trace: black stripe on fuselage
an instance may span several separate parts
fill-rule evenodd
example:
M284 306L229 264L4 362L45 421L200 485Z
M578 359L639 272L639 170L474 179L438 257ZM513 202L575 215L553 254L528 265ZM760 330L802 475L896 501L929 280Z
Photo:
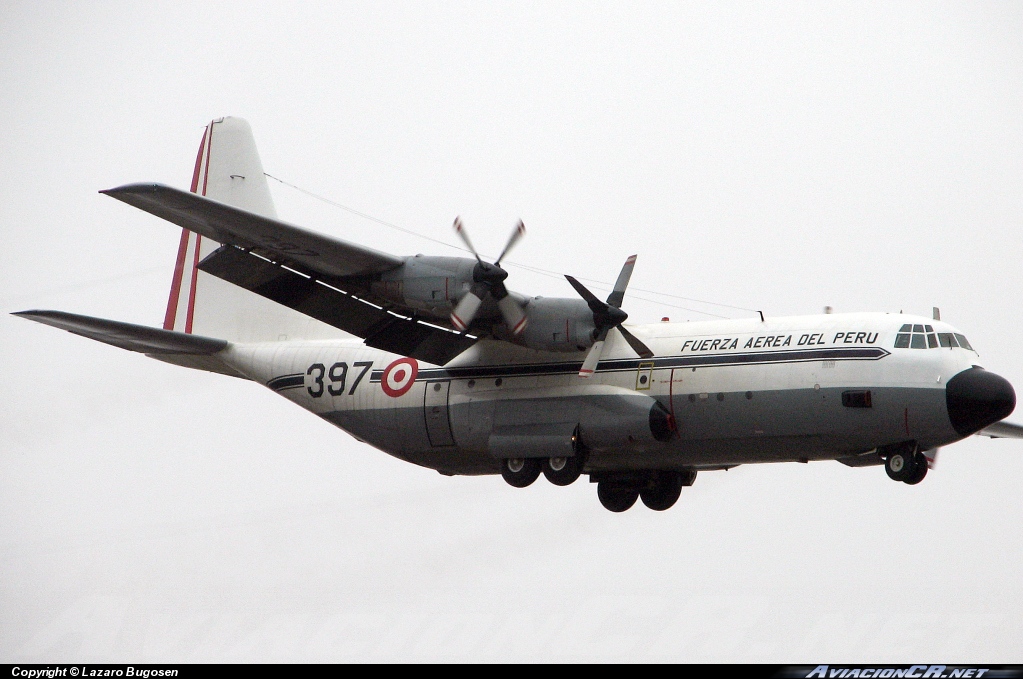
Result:
M267 383L268 387L275 391L281 391L300 387L304 385L304 374L301 373L279 376L272 379Z
M891 353L881 347L835 347L823 349L801 349L765 352L747 352L723 354L680 356L649 359L624 359L603 361L598 364L597 372L619 372L636 370L641 363L648 366L652 363L653 369L712 367L790 363L830 360L840 361L855 360L880 360ZM419 369L416 381L431 379L474 379L523 376L575 374L580 370L583 362L561 362L556 363L438 368ZM380 382L383 370L374 370L371 375L371 382Z

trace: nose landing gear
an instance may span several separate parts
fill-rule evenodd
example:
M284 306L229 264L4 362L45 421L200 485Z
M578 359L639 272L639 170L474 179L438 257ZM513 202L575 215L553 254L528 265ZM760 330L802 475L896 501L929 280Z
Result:
M907 443L899 446L889 451L885 460L885 470L890 479L912 485L918 484L926 477L928 465L926 458L915 443Z

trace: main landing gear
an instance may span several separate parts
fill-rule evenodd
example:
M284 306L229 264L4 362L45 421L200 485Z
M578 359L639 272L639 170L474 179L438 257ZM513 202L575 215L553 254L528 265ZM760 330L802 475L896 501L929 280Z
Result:
M889 451L885 460L885 471L891 479L913 485L920 483L926 476L928 469L927 459L915 444L904 444Z
M537 458L511 458L502 461L502 476L507 483L512 486L518 488L523 488L532 484L539 476L541 472L541 459Z
M696 470L688 470L684 472L668 471L634 472L626 474L609 474L596 477L598 498L602 505L610 511L618 513L628 510L640 499L650 510L663 511L672 507L680 497L682 488L693 484L696 477Z
M678 471L605 472L590 475L591 481L597 483L597 493L600 503L608 510L618 513L628 510L640 500L649 508L656 511L663 511L672 507L680 497L682 488L693 484L697 474L696 470ZM527 487L537 480L541 473L555 486L568 486L580 477L587 458L584 453L567 457L541 458L514 458L502 460L501 467L502 476L507 483L517 488Z
M529 486L538 478L541 473L553 484L559 486L566 486L576 481L581 474L586 459L583 455L578 454L568 457L538 458L513 458L503 460L501 468L504 480L514 487L521 488Z

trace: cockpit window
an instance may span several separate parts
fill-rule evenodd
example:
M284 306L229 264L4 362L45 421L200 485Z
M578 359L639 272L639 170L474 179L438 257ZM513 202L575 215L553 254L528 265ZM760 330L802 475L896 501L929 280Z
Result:
M933 333L933 326L920 324L904 324L895 338L895 348L911 348L915 349L938 348L954 348L961 347L969 350L975 351L963 335L956 333Z
M963 334L955 333L955 337L959 344L959 346L965 348L974 352L973 348Z

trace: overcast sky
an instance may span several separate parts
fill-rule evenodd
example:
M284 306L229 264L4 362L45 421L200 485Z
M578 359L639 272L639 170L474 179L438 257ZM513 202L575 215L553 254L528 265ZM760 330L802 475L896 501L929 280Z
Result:
M136 180L187 188L204 124L234 114L251 122L266 172L375 217L453 244L452 219L460 214L481 251L497 252L520 217L529 231L509 261L611 282L628 254L639 258L625 306L635 322L744 316L749 312L639 292L638 288L780 315L839 311L940 312L979 349L982 365L1023 388L1020 309L1023 285L1023 6L1019 3L325 3L54 3L0 2L0 322L0 661L656 660L774 662L1023 662L1023 441L972 439L944 449L938 466L919 487L892 483L881 468L851 469L834 462L749 466L701 475L671 511L608 513L585 478L570 487L509 488L500 478L450 478L389 458L253 383L174 367L7 315L12 310L51 308L153 325L162 321L180 230L96 192ZM271 181L279 215L288 221L395 254L453 254L455 250L376 225ZM529 294L572 296L565 280L513 268L508 287Z

